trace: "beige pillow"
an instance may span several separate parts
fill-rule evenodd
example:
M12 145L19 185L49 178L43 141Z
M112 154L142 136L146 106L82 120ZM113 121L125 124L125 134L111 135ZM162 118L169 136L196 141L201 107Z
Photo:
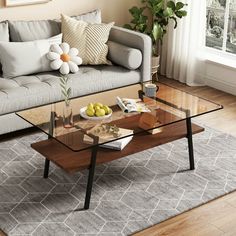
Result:
M115 22L107 24L89 23L82 21L77 20L62 14L62 24L63 42L67 43L72 47L79 49L79 55L83 61L83 65L91 64L92 65L106 64L110 64L107 59L108 49L107 43L109 36L110 31Z

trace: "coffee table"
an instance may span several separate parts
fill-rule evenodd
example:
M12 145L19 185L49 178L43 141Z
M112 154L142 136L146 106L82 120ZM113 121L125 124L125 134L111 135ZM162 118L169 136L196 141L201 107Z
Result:
M126 87L119 91L120 97L135 98L141 98L145 102L152 112L150 113L156 122L153 125L153 119L143 119L147 115L143 113L125 113L115 104L116 96L115 91L108 91L104 93L71 99L74 121L74 127L70 128L63 128L62 118L64 102L58 102L17 112L16 114L48 135L48 139L31 144L32 148L41 154L45 157L44 178L48 178L50 162L51 161L62 169L70 174L85 169L89 169L84 209L89 209L95 171L96 165L108 162L163 144L186 137L188 142L188 146L190 170L194 170L194 153L192 135L203 131L205 129L193 123L191 118L222 109L222 106L213 102L198 97L158 82L159 90L155 98L147 98L142 91L143 84L138 84ZM89 144L82 141L87 130L101 123L106 124L114 124L119 127L133 130L133 140L121 151L102 148L97 136L93 136L93 143ZM89 102L104 102L112 107L113 113L111 118L98 121L89 121L82 118L78 111ZM151 130L155 130L155 134L150 134Z

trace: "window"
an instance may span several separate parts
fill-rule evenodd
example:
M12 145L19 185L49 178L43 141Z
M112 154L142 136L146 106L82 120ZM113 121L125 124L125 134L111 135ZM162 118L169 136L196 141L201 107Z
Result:
M206 46L212 48L220 50L224 52L233 53L231 54L236 54L236 0L207 0L207 14L206 21L207 19L206 34Z

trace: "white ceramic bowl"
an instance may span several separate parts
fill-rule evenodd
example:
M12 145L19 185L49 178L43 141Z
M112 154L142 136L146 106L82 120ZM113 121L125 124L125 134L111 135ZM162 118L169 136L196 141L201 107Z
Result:
M110 114L104 116L98 117L97 116L91 117L86 114L87 107L88 106L84 107L80 109L80 116L84 118L84 119L91 120L102 120L110 118L112 115L112 110Z

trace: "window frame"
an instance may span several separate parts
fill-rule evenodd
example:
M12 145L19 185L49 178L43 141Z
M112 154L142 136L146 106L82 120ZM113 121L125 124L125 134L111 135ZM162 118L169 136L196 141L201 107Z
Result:
M207 52L210 53L214 54L218 56L225 57L228 59L235 60L236 56L236 53L228 52L227 49L227 38L229 26L230 8L230 4L232 0L226 0L226 3L224 11L224 24L223 37L222 48L220 49L215 48L207 46L206 43L206 34L205 36L204 47ZM206 7L206 11L208 11L209 7L207 5ZM207 25L206 23L205 28L207 31ZM211 10L213 10L212 8Z

